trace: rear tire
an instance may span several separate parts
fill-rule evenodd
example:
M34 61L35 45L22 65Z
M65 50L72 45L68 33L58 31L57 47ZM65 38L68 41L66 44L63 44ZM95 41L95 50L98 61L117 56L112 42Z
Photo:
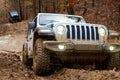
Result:
M37 39L35 43L34 49L34 53L35 55L33 61L33 70L36 75L47 75L49 73L50 69L50 52L49 54L48 50L44 49L42 45L42 40L41 39Z

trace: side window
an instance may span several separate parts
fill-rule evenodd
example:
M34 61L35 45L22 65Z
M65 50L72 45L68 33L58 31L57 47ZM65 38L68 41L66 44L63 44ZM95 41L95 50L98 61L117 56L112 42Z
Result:
M36 18L32 21L35 22L35 29L37 25L37 17L34 17Z

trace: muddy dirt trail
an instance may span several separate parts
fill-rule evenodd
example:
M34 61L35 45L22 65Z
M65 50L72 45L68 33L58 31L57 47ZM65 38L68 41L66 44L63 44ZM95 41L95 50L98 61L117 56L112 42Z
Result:
M27 22L29 21L25 21L23 22L11 24L5 24L0 26L2 31L0 33L0 80L120 80L120 71L116 71L115 69L111 70L93 70L95 69L91 67L93 66L84 66L77 68L79 69L67 68L63 68L59 70L54 72L53 74L46 76L36 76L33 72L33 71L29 69L21 63L20 58L22 50L22 45L25 40L27 29Z

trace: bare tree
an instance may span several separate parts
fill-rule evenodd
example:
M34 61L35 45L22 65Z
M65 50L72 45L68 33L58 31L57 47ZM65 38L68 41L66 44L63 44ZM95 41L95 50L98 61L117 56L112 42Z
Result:
M36 0L32 0L33 12L34 12L33 15L35 16L37 12L36 11Z
M70 14L74 15L74 9L73 8L74 4L74 0L66 0L66 6L68 14Z
M84 4L84 8L83 6L84 9L83 14L84 16L87 12L87 1L85 0Z
M20 0L18 1L19 5L19 7L20 17L22 21L24 18L24 11L23 8L24 10L23 5L24 1L23 3L24 0Z
M39 12L41 12L41 0L39 0Z
M95 0L92 0L92 7L96 6L95 5Z
M120 4L119 2L118 9L118 15L119 13L118 18L118 24L120 24Z

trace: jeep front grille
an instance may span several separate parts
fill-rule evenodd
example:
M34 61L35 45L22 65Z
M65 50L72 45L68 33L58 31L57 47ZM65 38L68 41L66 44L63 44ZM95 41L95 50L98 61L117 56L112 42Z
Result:
M81 40L99 40L98 27L94 26L78 25L66 25L67 31L67 39Z

